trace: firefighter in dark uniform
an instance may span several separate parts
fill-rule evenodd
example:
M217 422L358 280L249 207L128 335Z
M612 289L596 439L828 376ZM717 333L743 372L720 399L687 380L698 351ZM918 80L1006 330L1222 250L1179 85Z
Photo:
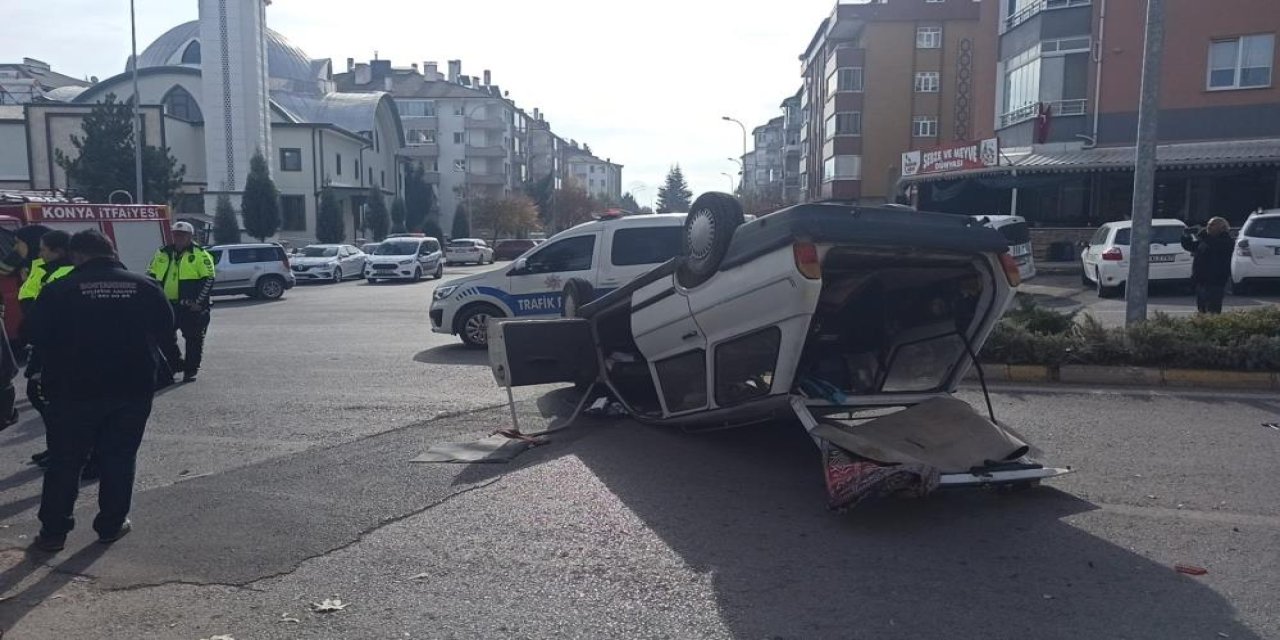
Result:
M185 343L185 355L179 350L176 331L165 341L161 343L160 347L171 371L183 371L183 382L195 382L201 364L205 336L210 320L210 296L215 276L214 260L209 252L193 242L194 227L186 222L177 222L172 227L173 243L161 248L153 258L148 273L158 282L173 307L176 329L182 332Z
M100 467L99 512L92 525L102 543L115 542L132 529L128 516L131 506L137 451L152 407L157 366L156 343L173 333L173 310L159 287L149 278L128 272L117 260L112 242L96 229L77 232L68 243L75 272L45 287L32 310L31 341L41 356L50 455L38 514L42 527L32 546L39 551L60 551L74 525L73 510L78 494L80 474L92 449L97 451Z

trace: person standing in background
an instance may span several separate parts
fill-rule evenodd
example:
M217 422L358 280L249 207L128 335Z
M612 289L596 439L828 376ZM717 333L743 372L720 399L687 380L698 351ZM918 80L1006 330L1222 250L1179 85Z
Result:
M147 277L128 272L117 260L112 242L96 229L77 232L68 243L75 272L45 287L32 310L31 340L41 356L50 454L38 514L42 527L32 546L38 551L53 552L61 550L75 524L73 510L78 495L80 475L92 449L97 451L100 469L99 512L93 524L100 543L112 543L129 533L133 525L129 522L137 453L152 406L155 389L157 342L173 335L173 312L161 289Z
M1197 233L1194 229L1189 229L1181 239L1181 244L1193 257L1192 280L1196 290L1197 308L1200 313L1221 314L1227 282L1231 279L1231 262L1235 244L1229 233L1229 223L1224 218L1215 217L1209 220L1205 228Z
M194 227L188 222L177 222L172 227L173 243L157 250L147 273L160 284L173 309L177 329L182 332L185 343L185 354L179 350L176 331L159 345L171 371L183 371L183 383L195 382L201 365L205 337L210 321L210 298L215 276L214 260L207 250L193 242Z

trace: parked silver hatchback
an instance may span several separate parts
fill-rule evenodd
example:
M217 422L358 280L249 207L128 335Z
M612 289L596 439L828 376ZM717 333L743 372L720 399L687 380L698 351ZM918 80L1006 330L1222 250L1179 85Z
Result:
M214 258L216 273L212 295L247 295L251 297L273 300L281 297L285 291L294 287L297 281L291 271L288 257L284 249L277 243L218 245L208 249Z

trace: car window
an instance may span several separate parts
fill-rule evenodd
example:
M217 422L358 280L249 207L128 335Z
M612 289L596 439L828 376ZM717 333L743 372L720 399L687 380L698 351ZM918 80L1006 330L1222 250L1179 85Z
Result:
M1172 225L1156 225L1152 227L1151 244L1179 244L1184 231L1184 227ZM1117 231L1114 244L1121 246L1128 246L1131 242L1131 228L1124 228Z
M1242 235L1248 237L1268 239L1280 239L1280 217L1272 218L1258 218L1254 220L1247 226Z
M550 243L527 258L526 263L528 271L534 273L577 271L589 270L592 266L596 237L594 234L568 238Z
M229 250L229 260L231 264L242 264L264 262L269 262L281 260L280 251L273 247L253 247L251 248L238 248Z
M676 226L619 229L613 234L611 263L616 266L623 266L662 263L680 254L682 250L683 227Z
M479 245L479 243L469 240L455 240L448 243L448 247L459 248L468 248Z
M997 229L1006 239L1010 245L1020 245L1025 244L1031 241L1028 226L1025 222L1018 222L997 227Z
M375 251L375 255L382 256L395 256L412 255L416 253L421 243L417 241L407 240L390 240L380 244Z
M310 246L304 248L302 252L303 257L313 258L334 257L339 255L339 247L334 247Z
M433 240L428 240L423 242L420 251L420 255L428 255L440 250L440 246L438 242Z
M769 327L755 333L720 344L715 351L715 397L719 406L732 406L760 396L768 395L772 387L781 340L781 333L778 327Z
M215 265L220 264L222 256L222 250L210 250L209 252Z

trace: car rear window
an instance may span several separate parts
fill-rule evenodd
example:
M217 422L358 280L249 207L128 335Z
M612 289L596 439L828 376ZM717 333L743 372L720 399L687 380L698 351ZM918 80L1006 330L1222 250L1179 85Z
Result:
M1242 236L1267 239L1280 239L1280 217L1272 218L1259 218L1252 221L1243 232Z
M1030 238L1028 225L1024 222L1019 222L997 227L998 231L1004 236L1010 245L1021 245L1030 242Z
M283 250L277 247L255 247L251 248L237 248L229 250L229 261L233 264L238 264L281 261L284 259Z
M476 241L468 240L456 240L454 241L450 241L447 246L453 248L469 248L477 246L478 243Z
M1152 227L1152 233L1151 244L1179 244L1185 228L1181 226L1167 225L1157 225ZM1131 237L1131 228L1118 229L1116 235L1115 244L1121 246L1126 246L1130 245Z
M663 263L681 253L683 226L663 226L626 229L620 229L614 232L611 262L616 266L622 266Z

